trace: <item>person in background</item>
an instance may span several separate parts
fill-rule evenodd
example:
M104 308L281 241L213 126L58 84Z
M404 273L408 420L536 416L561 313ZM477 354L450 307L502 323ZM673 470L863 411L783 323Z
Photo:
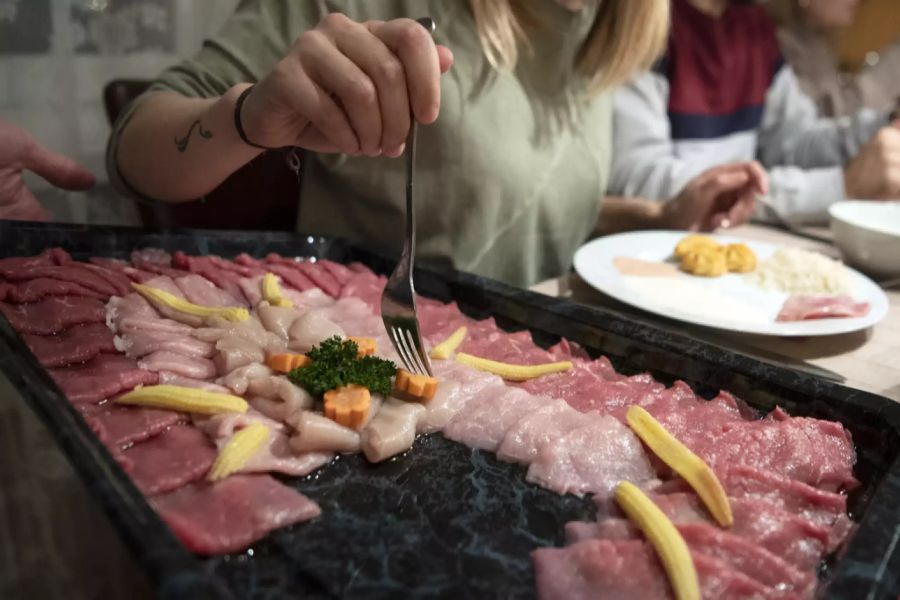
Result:
M248 0L196 57L163 73L148 93L137 100L114 127L107 153L110 178L119 188L156 201L177 202L202 197L265 149L293 146L307 149L298 227L305 231L339 236L380 249L397 250L402 242L405 161L401 159L412 118L419 122L416 171L419 254L450 258L456 267L523 286L562 274L570 267L574 251L592 234L642 227L710 228L747 219L756 193L765 189L765 174L751 161L720 167L700 177L665 204L605 196L612 152L610 89L653 62L662 51L668 28L668 0L539 0L523 3L501 0L333 0L325 2L290 2L286 0ZM432 17L438 27L433 37L407 15Z
M802 90L813 99L821 115L829 117L850 116L865 108L887 111L896 110L900 98L900 39L880 51L875 64L865 66L857 73L842 72L835 50L834 34L852 25L862 0L767 0L766 5L778 25L778 38L785 58L796 74ZM900 2L893 9L895 19L900 20Z
M95 184L94 176L69 158L46 149L19 127L0 119L0 219L19 220L45 220L50 216L26 186L23 179L23 171L28 170L34 172L55 186L66 190L77 191L87 190Z
M829 204L845 198L874 199L900 199L900 130L890 124L886 113L865 112L840 120L821 120L812 101L801 91L792 69L782 61L774 26L761 5L726 0L672 0L672 28L666 55L651 71L637 75L616 94L614 124L616 150L610 188L614 194L664 199L679 193L698 172L718 164L758 157L769 172L770 193L759 200L757 216L781 221L824 222Z

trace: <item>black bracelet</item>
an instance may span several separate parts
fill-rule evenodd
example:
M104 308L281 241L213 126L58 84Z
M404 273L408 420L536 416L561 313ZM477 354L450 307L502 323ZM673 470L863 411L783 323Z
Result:
M254 85L251 85L242 92L236 101L234 112L234 118L235 128L241 140L248 145L257 148L264 150L275 150L276 148L263 146L250 141L243 128L241 120L241 110L244 102L253 89Z

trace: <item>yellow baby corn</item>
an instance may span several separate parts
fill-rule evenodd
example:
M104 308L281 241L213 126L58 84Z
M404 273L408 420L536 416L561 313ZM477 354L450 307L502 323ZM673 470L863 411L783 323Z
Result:
M211 481L218 481L242 469L253 455L262 447L269 438L270 432L267 426L257 421L234 433L219 453L206 478Z
M461 352L456 354L456 361L480 370L492 373L511 381L524 381L544 375L565 371L572 368L572 363L568 361L530 365L519 365L500 362L478 357Z
M153 303L164 306L176 311L195 316L204 317L218 316L233 322L245 321L250 317L249 313L245 308L233 307L207 307L194 304L163 290L138 283L132 283L132 287L140 294Z
M637 436L665 463L687 481L704 503L710 513L722 527L730 527L733 523L733 516L728 498L718 478L708 465L669 432L644 409L635 405L629 408L626 417L628 424Z
M273 273L267 273L262 277L261 288L263 299L267 301L270 305L283 308L293 308L293 302L288 299L283 297L278 279Z
M248 408L247 402L242 398L228 394L208 391L201 389L170 385L156 385L137 388L115 399L115 403L153 407L204 415L235 412L244 414Z
M699 580L687 545L679 532L665 514L636 486L626 481L618 483L615 493L616 501L632 522L640 529L656 551L665 569L677 600L700 600Z
M442 360L448 359L464 340L467 334L467 326L462 326L457 329L447 338L432 348L430 354L431 358Z

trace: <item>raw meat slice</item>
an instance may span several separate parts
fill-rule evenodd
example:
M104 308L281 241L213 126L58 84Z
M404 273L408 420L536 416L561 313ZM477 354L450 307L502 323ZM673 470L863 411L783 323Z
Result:
M17 332L41 335L53 335L71 326L90 323L103 323L105 319L105 308L103 302L95 298L66 296L49 296L36 303L15 305L0 302L0 310Z
M250 364L234 370L218 380L217 383L221 384L230 389L237 395L242 395L246 393L251 381L257 378L269 377L273 374L272 370L262 364Z
M342 287L330 272L321 267L315 262L311 262L307 260L295 260L282 257L276 254L269 254L267 257L267 267L271 269L280 265L297 272L311 282L313 286L319 288L328 295L332 297L337 297L340 293ZM297 289L308 289L298 287L292 283L293 287L297 287Z
M360 436L358 432L352 429L341 425L317 412L309 411L301 411L290 423L298 432L289 440L290 446L295 452L330 452L353 453L359 452L360 446ZM255 402L251 401L255 407Z
M211 255L208 257L213 266L226 271L235 273L243 277L250 277L265 274L265 269L260 266L242 264L235 261L230 261L215 255Z
M355 274L343 287L338 298L348 298L352 297L357 298L365 302L376 315L380 315L380 303L382 294L387 281L385 277L376 275L370 271L366 267L362 267L362 271Z
M234 475L214 484L195 483L168 494L151 498L151 503L175 534L189 550L201 554L210 555L241 551L275 529L314 518L322 512L316 504L304 496L267 475Z
M82 416L100 440L110 448L121 448L148 439L161 433L173 425L184 420L184 416L179 413L171 411L139 407L120 406L112 403L106 403L99 406L83 405L82 410Z
M39 277L33 279L7 284L6 298L9 302L18 304L36 302L48 296L82 296L104 300L109 296L76 283L54 279Z
M638 540L618 541L592 539L580 542L564 548L541 548L532 553L535 571L538 599L543 600L591 600L598 598L617 600L650 600L671 598L670 585L654 551L647 543ZM766 597L767 589L759 583L732 569L722 561L697 553L691 553L697 570L702 597L723 600Z
M243 298L238 282L243 276L232 271L223 269L215 265L209 257L199 257L189 256L179 251L173 255L172 260L173 265L179 268L185 269L191 273L203 276L218 287L226 291L234 298ZM247 305L243 301L241 305Z
M89 262L109 269L117 271L125 275L131 281L139 283L143 283L157 276L157 274L132 267L128 262L122 260L97 257L92 257Z
M572 430L554 442L545 445L530 466L526 480L561 494L570 493L581 495L588 492L603 496L611 492L619 481L627 480L643 488L656 479L656 475L639 441L627 427L617 420L608 416L592 417L589 424Z
M415 441L418 420L422 417L426 410L420 403L400 401L389 397L383 404L380 411L374 416L362 432L360 436L360 446L367 459L371 462L378 462L399 454L409 449Z
M215 347L212 343L202 341L188 335L182 335L165 332L139 331L133 331L116 338L116 348L131 357L139 358L158 351L166 351L192 358L196 357L203 358L211 358L215 353Z
M547 403L549 399L532 395L522 390L501 385L494 385L486 388L468 402L456 415L443 431L444 436L467 446L493 452L497 449L509 429L515 425L518 420Z
M153 495L174 490L205 476L216 457L216 450L203 431L190 425L175 424L164 433L136 445L125 451L124 455L133 462L133 468L129 473L136 486L146 495Z
M419 433L429 433L443 429L466 404L488 386L493 385L502 385L502 381L499 377L481 372L464 366L452 361L433 361L432 365L435 375L439 381L436 394L432 399L424 403L427 411L419 424ZM379 349L390 347L390 342L379 342ZM399 359L394 357L395 362Z
M283 352L286 346L284 341L277 335L267 331L262 325L258 318L251 318L241 322L231 322L219 317L207 318L207 327L200 328L193 330L193 336L199 339L210 342L217 342L228 338L244 340L269 352Z
M361 336L378 337L385 334L383 321L374 315L366 304L359 299L351 298L344 298L332 303L328 306L314 310L308 310L306 314L312 313L334 322L350 335Z
M501 460L526 464L531 463L546 444L555 442L573 429L587 425L595 413L582 413L572 408L563 400L551 399L546 405L523 417L508 431L497 451L497 455Z
M240 367L265 362L265 353L263 348L248 340L235 336L226 336L216 342L216 354L213 359L218 375L223 376L228 374Z
M284 308L270 305L268 302L260 302L257 307L257 311L259 319L265 328L285 340L289 338L289 331L292 325L297 319L301 317L301 313L297 310L289 308Z
M279 375L257 377L248 380L247 392L266 408L262 411L270 417L279 421L291 423L293 418L302 412L313 407L315 400L306 390L292 383L287 377Z
M92 359L100 353L115 353L117 350L114 344L112 332L101 322L71 327L54 336L41 336L23 333L22 337L26 344L42 365L49 368L83 363Z
M138 366L143 369L155 372L163 370L194 379L208 380L216 377L216 366L212 360L200 357L190 357L165 350L158 350L144 357L138 361Z
M151 303L147 302L158 314L191 327L201 327L204 323L204 318L199 316L190 314L176 310L160 303L155 302ZM182 291L175 283L173 279L167 276L159 276L151 280L147 281L145 285L171 294L178 298L186 299Z
M174 282L188 300L197 305L213 307L240 307L246 305L243 296L239 299L214 285L205 278L198 275L191 274L175 279Z
M100 265L89 263L75 262L70 260L61 264L68 266L75 267L92 273L112 287L114 291L114 295L123 296L131 292L131 280L118 270L109 269Z
M87 403L95 404L141 385L151 385L158 382L157 374L139 368L134 360L123 356L108 354L101 354L84 365L59 369L50 369L49 373L72 403L76 404Z
M136 268L160 275L176 278L187 274L188 272L184 270L172 267L172 258L170 254L160 249L152 248L147 248L142 250L137 250L131 253L131 262Z
M262 275L258 276L241 278L238 283L244 297L248 302L251 307L257 306L262 300L261 282L263 277Z
M326 259L319 259L316 263L330 273L340 286L342 286L347 283L353 274L346 266Z
M159 384L165 384L183 387L196 388L219 393L232 393L229 389L220 385L206 381L182 376L172 372L163 370L158 372Z
M313 289L317 289L317 287L304 273L283 264L273 263L267 263L268 270L280 277L285 285L293 288L301 292Z
M868 302L856 302L849 295L827 296L803 295L791 295L785 302L775 320L782 322L835 318L862 317L868 314L870 307Z
M289 330L290 342L289 347L294 350L305 352L314 346L333 336L345 337L346 333L342 328L323 314L324 309L313 309L306 312L294 321Z

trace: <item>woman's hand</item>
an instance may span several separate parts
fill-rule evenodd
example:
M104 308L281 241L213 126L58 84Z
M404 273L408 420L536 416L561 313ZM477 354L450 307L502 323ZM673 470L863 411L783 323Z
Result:
M24 170L33 171L57 187L69 190L84 190L93 186L94 178L92 174L76 164L72 159L45 149L23 130L7 122L0 121L0 219L45 220L49 215L25 185L22 176Z
M730 227L742 224L749 220L753 212L757 195L766 194L768 190L768 178L766 172L758 162L732 163L711 168L691 180L679 195L662 206L660 222L664 228L697 231L710 231L723 227Z
M437 118L440 106L440 76L452 65L452 53L445 47L436 45L428 31L414 20L406 19L358 23L339 13L327 15L316 28L300 35L288 53L246 98L241 113L242 125L249 140L266 147L296 146L320 152L341 152L352 155L386 156L395 157L402 154L410 125L410 113L420 123L431 123Z

